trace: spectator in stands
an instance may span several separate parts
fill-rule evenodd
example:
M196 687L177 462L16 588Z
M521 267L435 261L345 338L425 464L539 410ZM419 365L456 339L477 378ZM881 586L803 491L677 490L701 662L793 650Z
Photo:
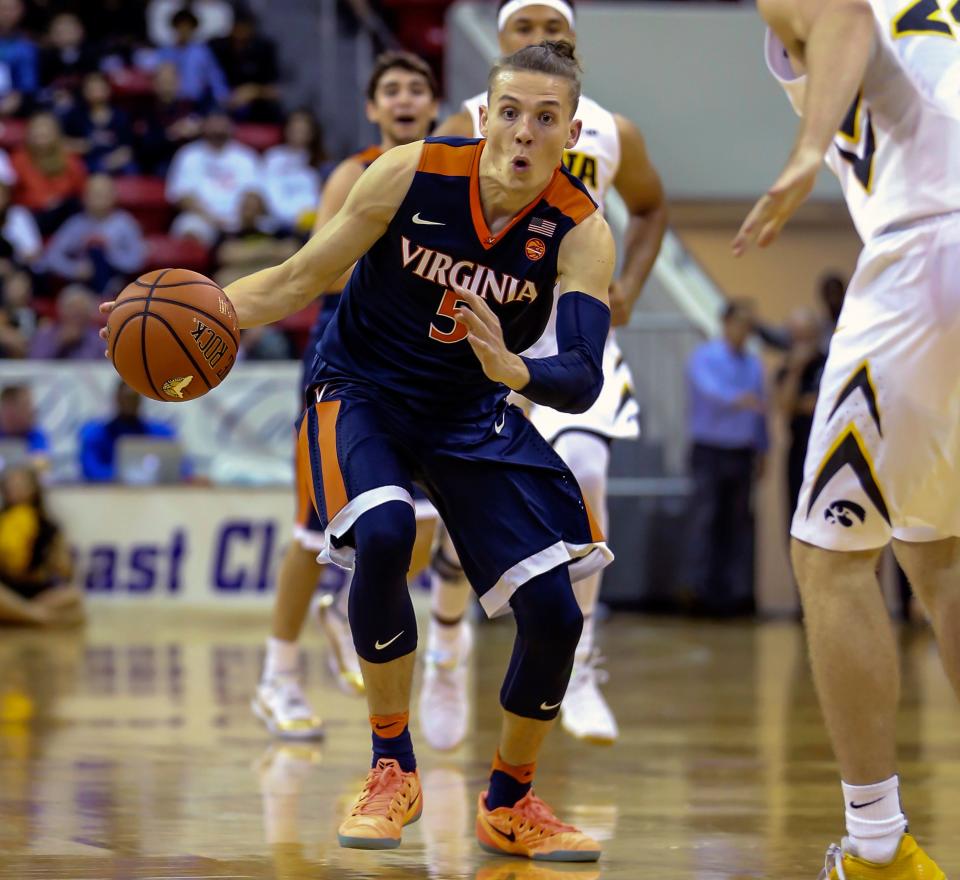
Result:
M229 36L211 40L210 47L217 60L231 90L227 104L236 119L257 122L278 122L282 116L277 85L279 74L274 43L259 33L255 17L249 11L238 11Z
M179 75L174 64L166 63L158 66L153 73L153 96L145 104L141 115L136 122L136 150L138 163L144 172L161 176L166 175L173 156L182 146L198 137L202 130L202 118L194 102L179 96Z
M230 33L234 18L234 6L226 0L150 0L147 6L146 16L149 39L155 46L170 46L176 42L175 27L172 23L172 18L175 13L183 9L189 9L198 20L197 39L203 42L226 36Z
M57 297L57 318L55 322L48 322L38 329L31 342L29 357L33 359L60 360L98 360L104 356L105 346L99 335L96 323L98 311L96 296L86 287L79 284L72 284L63 288Z
M32 306L33 294L33 279L28 273L18 269L1 275L2 289L0 296L0 358L24 358L28 354L30 342L37 326L37 316Z
M813 415L827 354L821 346L822 320L811 308L799 308L792 313L787 324L790 346L783 363L774 378L774 403L788 425L789 443L787 458L787 531L799 498L809 436L813 422Z
M55 14L47 30L47 45L41 49L39 60L40 82L46 101L64 107L72 103L70 95L78 91L84 76L98 68L98 57L92 46L87 40L83 23L75 13L66 11Z
M132 173L136 171L133 153L133 135L129 118L125 112L111 104L112 92L109 81L103 73L96 71L86 75L83 80L82 91L82 100L75 104L63 117L63 129L72 150L82 156L88 171L107 174Z
M0 183L11 188L16 182L16 175L9 155L6 150L0 148Z
M38 52L35 43L20 30L25 8L20 0L0 0L0 116L24 115L30 111L39 86L38 73Z
M41 626L77 626L84 621L83 592L72 582L73 572L72 559L61 528L47 510L42 485L35 469L28 466L14 466L5 468L0 477L0 600L0 623Z
M754 480L761 472L768 445L766 424L763 367L760 358L746 350L746 343L753 329L753 308L747 300L733 300L724 309L722 337L705 342L692 352L687 368L693 490L688 520L691 530L687 553L690 561L689 580L695 611L719 615L746 613L754 609L753 578L753 525L751 498Z
M322 140L319 125L310 110L298 110L290 114L284 128L284 142L267 150L264 155L263 189L270 215L284 228L306 234L310 232L320 199L320 181L318 165L323 158Z
M102 297L117 294L130 279L140 273L146 257L146 248L141 229L135 218L126 211L116 207L116 194L114 182L108 175L96 174L88 179L84 200L85 210L65 222L50 241L45 259L46 268L51 272L69 281L82 282Z
M0 439L20 439L24 441L28 452L34 460L44 461L49 454L50 448L49 440L43 430L37 426L33 398L30 386L23 384L9 384L0 389Z
M198 41L196 36L198 24L197 18L190 9L182 9L173 15L172 24L176 33L175 44L157 50L156 57L157 63L173 63L177 68L180 80L180 96L195 102L203 108L222 105L229 99L230 91L225 76L209 47L204 43Z
M185 145L175 156L167 180L167 198L183 212L174 221L171 232L174 236L195 238L211 247L223 233L237 231L240 223L240 208L243 196L248 191L260 191L261 164L257 152L232 138L232 121L222 110L214 110L204 119L202 139Z
M0 260L6 260L21 267L33 267L42 255L43 243L37 223L32 213L22 205L12 204L10 187L0 183Z
M25 145L13 155L12 162L17 179L14 191L14 200L30 209L34 214L42 235L51 235L67 217L79 210L87 173L83 162L66 148L58 120L50 112L40 112L31 117L27 130Z
M175 432L166 425L143 418L140 413L142 398L140 394L121 381L116 387L114 415L105 420L94 420L84 425L80 432L79 454L82 475L85 480L92 482L109 482L116 480L116 448L119 438L127 436L147 436L175 440Z
M846 288L846 283L840 275L834 272L829 272L820 281L819 293L821 302L826 312L826 317L821 334L821 349L825 354L828 350L831 339L836 329L845 298Z
M223 286L240 277L284 261L299 249L300 242L289 236L283 237L281 227L267 214L262 196L258 192L249 191L241 198L239 227L235 231L226 233L216 252L217 262L221 268L216 277L217 283Z

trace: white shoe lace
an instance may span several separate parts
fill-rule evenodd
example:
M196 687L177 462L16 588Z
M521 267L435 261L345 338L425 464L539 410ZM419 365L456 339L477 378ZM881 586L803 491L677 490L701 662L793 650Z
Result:
M301 689L298 681L294 679L278 679L269 682L267 686L270 693L269 702L275 705L283 716L295 718L306 718L312 716L312 712Z
M837 880L847 880L843 866L843 860L844 852L842 846L834 843L828 846L826 851L823 870L819 876L818 880L829 880L832 871L836 870Z
M585 661L581 664L574 665L573 678L582 680L575 683L582 686L586 684L600 685L609 682L609 672L601 666L607 661L598 647L594 647Z

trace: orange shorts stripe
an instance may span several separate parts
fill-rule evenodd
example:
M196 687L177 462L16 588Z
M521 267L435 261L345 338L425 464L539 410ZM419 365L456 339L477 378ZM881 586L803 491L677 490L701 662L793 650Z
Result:
M319 446L325 505L328 523L347 503L347 494L338 458L336 438L336 425L340 407L340 401L319 402L315 406L318 423L318 436L317 441Z
M297 504L296 523L302 527L306 527L310 517L311 507L316 510L316 501L311 469L309 450L309 441L308 418L303 418L298 436L295 472L297 487Z
M590 529L591 540L595 542L604 542L606 539L595 518L589 504L584 497L583 501Z
M558 174L545 195L546 201L579 224L598 209L590 197L578 188L564 174Z
M418 171L449 176L469 177L476 150L474 145L455 146L441 143L426 143L423 147L418 167Z

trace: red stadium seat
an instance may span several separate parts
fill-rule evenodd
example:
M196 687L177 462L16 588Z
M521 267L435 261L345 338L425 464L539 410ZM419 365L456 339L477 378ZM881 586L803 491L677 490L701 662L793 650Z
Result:
M304 350L309 339L311 330L322 303L322 298L318 298L301 310L280 320L277 325L285 331L288 337L292 340L296 352L300 353Z
M237 140L246 145L261 152L280 143L283 137L283 131L281 126L273 124L263 124L245 123L236 125L234 135Z
M166 200L164 179L157 177L130 175L132 176L120 176L115 179L118 206L130 212L139 222L145 234L155 234L167 232L173 216L173 208Z
M114 95L118 98L139 97L150 95L153 90L152 78L150 73L135 67L118 69L110 74L110 80Z
M23 144L25 137L27 124L26 120L12 118L0 121L0 147L8 151L12 151L18 148Z
M164 235L150 235L146 237L147 247L147 259L143 271L175 267L193 270L204 273L209 271L211 264L211 253L207 247L192 239L171 237Z

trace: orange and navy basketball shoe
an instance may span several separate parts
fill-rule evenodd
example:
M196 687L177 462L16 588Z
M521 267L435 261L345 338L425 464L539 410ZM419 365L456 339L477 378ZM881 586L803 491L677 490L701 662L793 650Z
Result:
M526 857L535 860L567 862L596 862L602 853L599 843L573 826L560 822L546 803L535 796L532 790L512 807L501 807L491 810L486 807L486 791L479 798L476 831L480 846L488 852Z
M868 861L856 855L845 837L841 845L833 844L827 850L824 867L818 880L946 880L946 875L919 846L910 834L904 834L896 854L889 863L881 864Z
M339 843L342 847L379 850L399 847L403 827L418 820L422 812L422 792L418 772L403 772L397 760L381 758L368 774L362 791L352 808L349 816L341 825L338 832Z

